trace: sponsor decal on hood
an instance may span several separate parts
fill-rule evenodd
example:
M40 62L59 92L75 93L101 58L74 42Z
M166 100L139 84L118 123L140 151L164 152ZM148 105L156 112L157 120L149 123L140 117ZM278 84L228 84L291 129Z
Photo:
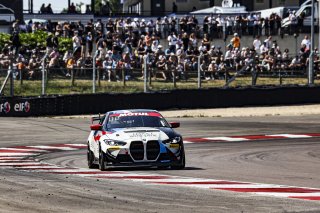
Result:
M140 112L134 113L128 112L130 113L125 113L115 114L109 115L112 117L118 117L133 116L149 116L162 117L159 113L153 112Z

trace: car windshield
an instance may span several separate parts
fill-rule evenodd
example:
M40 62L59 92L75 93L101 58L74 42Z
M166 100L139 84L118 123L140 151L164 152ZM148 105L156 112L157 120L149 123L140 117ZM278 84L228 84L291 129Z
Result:
M108 120L106 124L107 129L117 128L121 128L142 127L170 127L166 120L158 113L125 113L121 114L113 114L108 117Z

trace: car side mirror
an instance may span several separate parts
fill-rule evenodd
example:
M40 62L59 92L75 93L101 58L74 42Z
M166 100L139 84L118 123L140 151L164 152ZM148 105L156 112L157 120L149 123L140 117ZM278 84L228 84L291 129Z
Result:
M176 128L180 127L180 123L178 122L171 122L169 123L171 127L172 128Z
M98 124L94 124L96 125L92 125L90 126L91 130L97 131L102 130L102 125Z

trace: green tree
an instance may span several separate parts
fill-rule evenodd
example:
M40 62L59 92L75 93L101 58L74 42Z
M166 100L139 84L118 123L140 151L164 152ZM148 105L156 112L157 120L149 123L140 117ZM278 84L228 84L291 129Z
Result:
M81 13L81 7L85 4L82 2L78 3L76 3L76 11L80 13Z
M101 7L101 6L105 5L109 3L110 9L113 13L117 13L117 12L121 11L122 8L120 6L120 0L96 0L95 3L95 11L98 12L100 11Z

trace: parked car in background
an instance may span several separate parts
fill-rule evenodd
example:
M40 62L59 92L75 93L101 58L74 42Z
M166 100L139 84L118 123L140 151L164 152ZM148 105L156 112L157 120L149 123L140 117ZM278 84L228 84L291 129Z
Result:
M14 12L13 10L9 8L4 6L5 5L0 4L0 23L10 23L14 21L15 21L15 17Z
M261 18L269 18L272 14L276 14L278 15L283 19L289 16L290 11L296 11L301 7L295 7L291 6L289 7L278 7L267 9L256 11L256 13L260 13Z
M315 26L318 26L319 18L319 14L318 1L315 1L314 10L315 19L313 20L311 19L312 12L311 14L312 8L312 0L308 0L303 3L298 10L294 12L294 19L287 17L286 18L282 20L282 29L283 27L286 33L290 27L291 28L293 26L298 24L298 17L303 17L303 31L307 32L311 32L310 31L311 24L314 20Z

